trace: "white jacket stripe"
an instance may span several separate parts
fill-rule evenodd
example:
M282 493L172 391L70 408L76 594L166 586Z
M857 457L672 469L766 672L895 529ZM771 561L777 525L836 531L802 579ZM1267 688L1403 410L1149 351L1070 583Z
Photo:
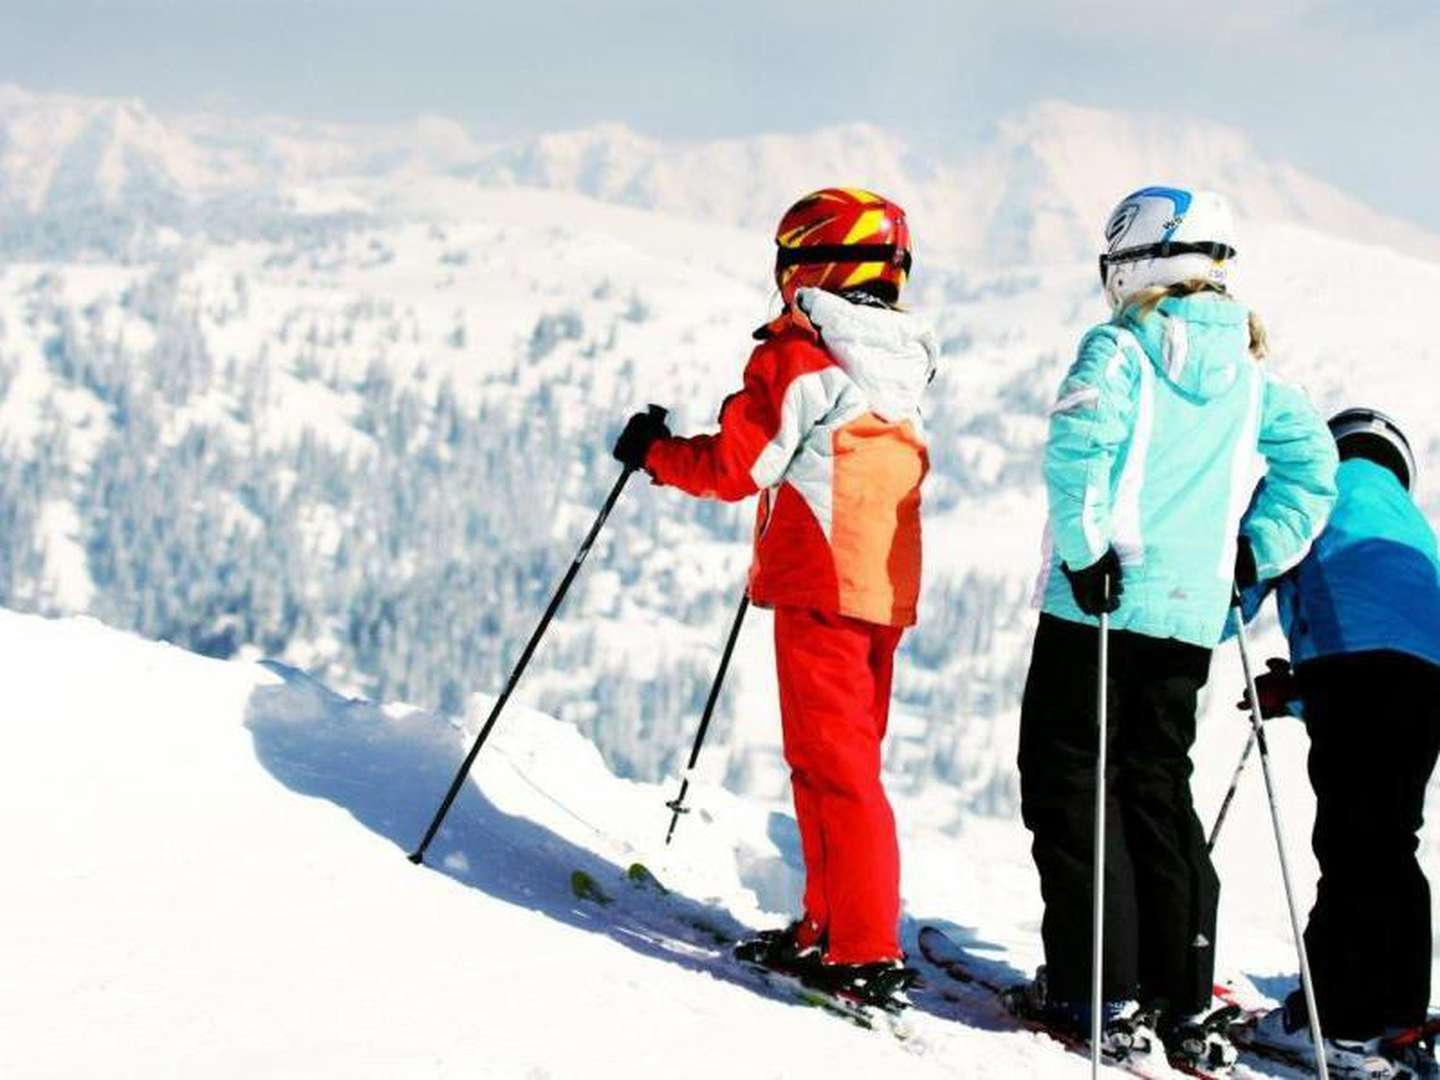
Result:
M1121 331L1120 347L1134 347L1139 357L1138 369L1139 377L1138 397L1133 432L1125 463L1117 486L1112 519L1113 546L1124 564L1133 565L1144 563L1144 539L1142 525L1141 499L1152 440L1155 406L1155 373L1151 364L1147 362L1138 341L1127 331Z
M1264 462L1259 453L1260 423L1263 403L1264 375L1258 363L1251 363L1246 370L1249 378L1247 408L1243 428L1234 445L1231 462L1229 500L1227 509L1225 539L1217 572L1221 580L1232 583L1234 577L1240 523L1249 505L1255 486L1264 470Z

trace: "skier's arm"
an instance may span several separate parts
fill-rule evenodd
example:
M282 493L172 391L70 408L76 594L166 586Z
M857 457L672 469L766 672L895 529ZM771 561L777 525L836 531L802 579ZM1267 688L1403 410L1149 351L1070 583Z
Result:
M830 409L834 387L824 368L830 367L828 357L819 349L768 345L756 349L746 370L743 388L728 398L722 408L718 433L661 440L652 445L644 465L657 483L677 487L693 495L737 501L779 482L805 436Z
M1336 474L1338 459L1335 444L1324 422L1301 390L1266 374L1258 447L1268 466L1241 530L1251 543L1260 580L1278 577L1299 563L1325 525L1337 497Z
M1111 476L1116 455L1132 430L1138 360L1106 331L1094 331L1082 341L1077 358L1061 385L1057 401L1051 410L1044 464L1053 539L1060 559L1074 571L1096 564L1111 546Z

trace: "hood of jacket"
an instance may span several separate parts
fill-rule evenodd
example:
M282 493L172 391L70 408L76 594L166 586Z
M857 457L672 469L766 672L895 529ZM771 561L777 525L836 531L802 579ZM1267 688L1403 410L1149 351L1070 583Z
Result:
M836 294L807 287L796 292L796 302L833 358L865 395L871 410L888 423L918 418L920 402L937 369L939 349L935 335L927 323L912 313L854 303Z
M1136 308L1127 308L1117 319L1115 324L1133 334L1159 374L1181 393L1200 401L1207 401L1228 392L1240 377L1242 365L1255 362L1249 352L1249 310L1231 298L1214 294L1164 298L1155 310L1141 317Z

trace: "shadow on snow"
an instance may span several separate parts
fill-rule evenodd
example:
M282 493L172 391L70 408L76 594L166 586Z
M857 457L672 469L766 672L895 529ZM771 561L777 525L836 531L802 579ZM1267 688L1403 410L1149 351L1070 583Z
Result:
M672 892L665 894L631 883L622 867L528 819L500 811L473 782L464 786L432 848L425 867L498 900L534 911L574 928L602 935L636 953L736 985L773 1000L794 1003L793 995L769 986L728 959L728 944L747 930L727 910ZM341 806L366 828L396 845L396 873L415 871L399 860L416 845L458 765L460 748L453 730L425 712L393 717L370 702L343 698L302 672L271 660L263 664L281 682L256 688L247 706L246 721L259 762L288 789ZM971 954L977 970L1000 985L1024 980L1028 976L1004 961L1001 948L981 939L976 930L952 922L905 917L902 941L930 985L914 994L917 1011L987 1031L1015 1031L1018 1026L989 991L956 983L920 960L917 939L921 925L938 925ZM792 818L776 814L767 827L782 856L746 882L777 899L794 894L800 870L799 844ZM586 873L614 902L579 899L571 886L575 871ZM558 963L549 955L535 958L537 964Z
M662 894L629 881L624 869L533 821L501 812L472 782L464 786L427 856L426 867L498 900L534 911L571 927L601 934L639 954L741 986L776 1000L791 1000L727 960L729 944L746 930L728 911L674 893ZM360 823L397 846L396 872L418 872L400 860L419 840L460 762L453 729L441 726L433 715L390 716L372 703L343 698L303 672L271 660L262 664L283 681L255 689L247 705L246 720L259 762L288 789L342 806ZM614 903L579 899L571 886L576 870L586 873ZM558 963L553 956L535 957L537 964Z

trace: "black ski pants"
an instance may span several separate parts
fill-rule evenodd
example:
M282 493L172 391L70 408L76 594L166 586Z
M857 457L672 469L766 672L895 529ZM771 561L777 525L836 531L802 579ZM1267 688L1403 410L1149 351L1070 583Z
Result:
M1368 1039L1388 1027L1407 1027L1424 1022L1429 1002L1432 955L1432 914L1430 890L1417 858L1426 789L1440 753L1440 667L1394 652L1368 652L1309 661L1296 668L1311 746L1307 765L1318 803L1312 843L1322 872L1306 933L1321 1020L1328 1037Z
M1122 631L1111 631L1108 697L1109 753L1106 844L1103 986L1107 1001L1137 998L1184 1016L1208 1008L1213 990L1214 945L1219 886L1190 794L1190 751L1195 735L1197 695L1208 676L1211 651L1193 645ZM1023 819L1033 835L1032 853L1040 876L1045 910L1042 926L1049 992L1056 1002L1088 1003L1091 995L1095 768L1097 756L1098 629L1042 614L1023 700L1019 760Z

